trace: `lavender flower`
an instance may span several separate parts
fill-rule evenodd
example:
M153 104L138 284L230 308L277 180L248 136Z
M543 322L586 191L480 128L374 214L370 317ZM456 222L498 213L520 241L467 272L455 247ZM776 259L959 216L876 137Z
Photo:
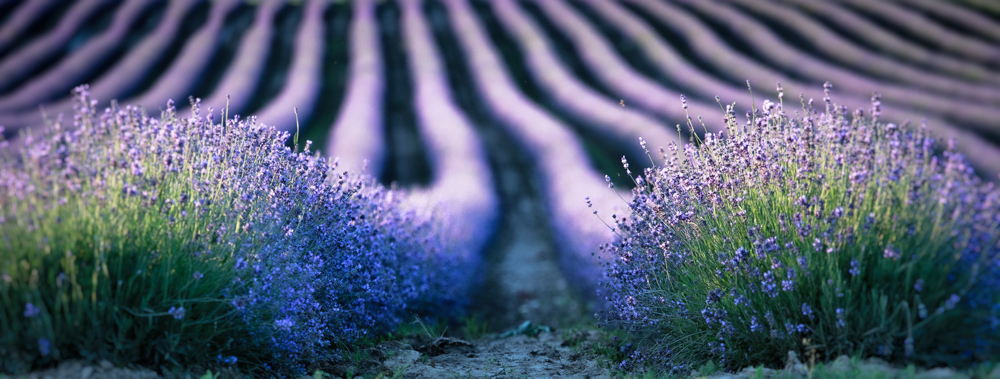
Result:
M722 297L722 290L720 289L715 289L709 293L706 299L706 304L710 305L719 301Z
M795 281L791 280L782 280L782 290L785 292L790 292L794 291L795 287Z
M29 302L25 305L25 309L23 313L24 317L29 318L35 317L41 314L41 310L33 304Z
M802 313L803 315L808 317L810 320L814 319L814 314L812 310L807 304L803 303L801 307Z
M225 357L219 354L216 358L217 362L226 364L230 365L234 365L236 364L238 360L236 356L227 356Z
M900 253L896 250L890 245L884 250L883 255L884 258L896 260L900 257Z
M178 320L184 319L183 318L185 314L185 310L184 307L171 307L168 311L169 315Z
M44 356L48 356L51 352L51 342L47 339L38 339L37 341L39 353L44 357Z
M957 294L953 294L945 301L944 306L946 310L950 310L954 309L959 302L960 298Z
M286 317L286 318L278 320L275 323L277 328L282 330L289 331L290 331L293 326L295 325L295 321L292 319L288 317Z

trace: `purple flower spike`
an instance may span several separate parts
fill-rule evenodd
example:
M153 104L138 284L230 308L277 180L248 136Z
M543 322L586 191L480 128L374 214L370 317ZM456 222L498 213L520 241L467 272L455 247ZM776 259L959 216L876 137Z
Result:
M28 303L25 305L25 309L23 313L24 317L29 318L35 317L41 314L41 310L32 303Z
M38 339L37 344L38 342L38 347L39 351L42 356L48 356L51 352L51 344L49 340L47 339Z
M184 307L174 308L176 307L171 307L168 311L169 315L178 320L184 319L183 318L185 314L185 310Z

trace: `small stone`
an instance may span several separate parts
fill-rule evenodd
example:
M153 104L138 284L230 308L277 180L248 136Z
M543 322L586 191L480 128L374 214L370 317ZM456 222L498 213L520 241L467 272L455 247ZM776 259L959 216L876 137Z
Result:
M841 355L828 365L831 371L842 372L846 372L850 371L850 365L851 367L850 359L845 355Z
M711 379L742 379L741 375L736 375L722 371L720 371L711 374L704 378Z
M738 373L738 376L742 378L757 378L757 368L753 367L747 367ZM773 377L776 375L776 371L772 369L766 368L762 368L761 371L762 377L767 378Z
M403 370L412 365L417 360L421 357L421 353L413 350L411 345L398 342L390 342L379 346L384 347L386 354L386 359L382 364L385 369L391 372L396 372L399 370Z
M80 379L88 379L94 373L94 369L91 367L84 367L80 372Z
M110 370L114 368L114 366L110 361L106 360L102 360L99 362L99 366L103 369L106 370Z
M787 371L795 374L804 375L808 374L809 369L798 360L797 355L794 351L788 351L788 356L786 360L785 371Z
M968 379L969 376L955 371L949 368L935 368L917 374L913 377L916 379L944 379L948 378L959 379Z

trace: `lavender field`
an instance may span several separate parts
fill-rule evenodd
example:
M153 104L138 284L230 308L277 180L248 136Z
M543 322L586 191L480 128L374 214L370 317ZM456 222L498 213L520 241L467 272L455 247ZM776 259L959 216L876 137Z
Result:
M209 367L256 376L300 375L352 358L357 346L378 341L414 320L455 326L477 319L497 333L528 321L558 329L596 325L623 330L638 341L606 355L613 374L685 375L708 363L730 372L749 367L783 367L788 350L832 361L839 356L878 357L900 366L981 368L998 361L1000 316L1000 194L993 187L1000 179L1000 5L980 0L254 0L0 0L0 368L0 373L21 374L74 359L160 367Z

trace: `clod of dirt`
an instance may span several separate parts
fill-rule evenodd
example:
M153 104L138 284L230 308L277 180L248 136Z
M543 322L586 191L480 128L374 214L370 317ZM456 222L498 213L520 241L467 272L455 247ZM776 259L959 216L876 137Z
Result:
M456 351L460 353L464 352L467 353L475 349L472 344L466 341L448 337L440 337L429 343L419 348L418 351L429 356L435 356L444 354L450 351Z
M499 338L503 338L518 335L526 335L530 337L534 337L543 332L552 332L551 328L547 326L543 325L535 324L530 321L524 321L521 325L516 328L508 330L500 335Z

